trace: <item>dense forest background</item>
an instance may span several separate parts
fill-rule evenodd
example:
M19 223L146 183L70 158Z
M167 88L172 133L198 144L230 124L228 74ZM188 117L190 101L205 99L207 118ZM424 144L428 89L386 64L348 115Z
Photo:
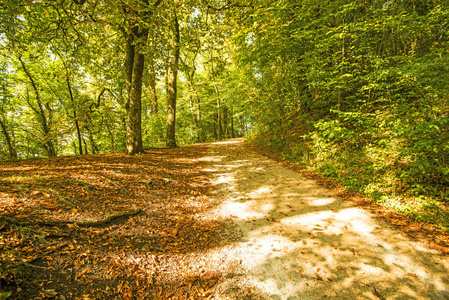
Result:
M170 147L246 135L253 142L307 168L337 180L347 188L363 193L422 221L431 221L441 228L448 228L449 175L449 3L445 0L269 1L231 1L63 0L4 0L0 6L0 160L6 161L66 155L116 152L139 153L150 147Z

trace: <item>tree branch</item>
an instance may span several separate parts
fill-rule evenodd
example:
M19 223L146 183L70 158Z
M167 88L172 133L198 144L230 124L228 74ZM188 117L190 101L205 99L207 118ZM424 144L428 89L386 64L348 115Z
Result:
M227 3L221 7L217 8L218 7L213 7L213 6L207 3L207 8L216 11L221 11L228 10L234 8L254 8L254 4L248 5L241 4L229 2Z
M153 7L157 7L161 4L163 0L157 0L153 5Z

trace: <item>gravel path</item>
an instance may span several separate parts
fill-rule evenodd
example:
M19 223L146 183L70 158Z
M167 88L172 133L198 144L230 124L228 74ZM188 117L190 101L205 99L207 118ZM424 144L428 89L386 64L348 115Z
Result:
M330 191L254 151L238 138L211 144L208 158L210 162L207 170L224 200L211 217L221 219L232 219L241 235L239 240L217 250L216 257L228 257L228 264L238 265L241 275L221 283L219 288L228 290L226 299L255 299L257 294L261 299L449 299L449 263L447 257L440 256L420 244L409 240L398 231L372 216L369 212L333 195ZM231 281L240 287L239 294L232 295ZM246 298L242 290L256 291Z

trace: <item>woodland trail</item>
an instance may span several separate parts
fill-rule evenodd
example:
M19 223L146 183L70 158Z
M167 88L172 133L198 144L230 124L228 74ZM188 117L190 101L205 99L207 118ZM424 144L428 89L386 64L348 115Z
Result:
M172 300L363 299L449 299L449 265L447 248L427 247L430 240L443 247L441 241L447 245L446 235L440 239L424 232L422 242L414 242L380 217L368 206L343 198L338 191L325 188L322 181L313 180L264 155L240 139L169 149L150 149L141 155L130 156L116 153L49 158L0 164L0 298L15 300L42 299L141 299Z
M438 255L421 244L410 240L401 233L367 211L335 195L329 190L251 149L240 138L210 144L207 171L213 178L215 187L220 190L223 202L209 217L217 219L233 219L241 236L240 240L219 249L217 255L222 257L226 252L228 257L241 266L241 276L231 279L243 289L254 288L261 299L449 299L449 264L447 257ZM234 297L230 299L249 299Z

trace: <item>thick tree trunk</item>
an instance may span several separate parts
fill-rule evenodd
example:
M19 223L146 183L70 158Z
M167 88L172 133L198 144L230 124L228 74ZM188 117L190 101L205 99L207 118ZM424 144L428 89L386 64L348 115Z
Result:
M171 61L169 65L168 76L168 88L167 92L168 96L167 101L167 121L166 142L166 146L170 148L176 147L176 139L175 135L176 127L176 111L177 89L177 77L179 64L180 48L180 32L178 19L176 13L174 15L174 24L175 30L173 40L173 56Z
M135 43L135 37L138 33L138 27L136 26L131 29L129 33L125 32L124 32L126 43L125 57L124 66L124 74L125 84L129 97L130 93L132 84L132 78L134 62L135 48L134 41Z
M3 134L7 143L9 152L9 157L10 155L11 160L17 160L17 154L12 143L9 133L4 123L0 118L0 125L2 129Z
M141 102L142 92L142 84L145 62L145 58L143 51L146 44L149 32L145 25L140 26L135 20L130 20L131 28L129 32L123 28L122 29L126 42L126 49L124 67L125 84L128 92L128 100L126 104L127 117L126 118L126 142L127 154L132 155L139 153L143 153L142 128L141 114L142 106ZM149 2L144 0L145 9L138 12L139 17L152 15L152 12L147 10ZM157 0L152 6L154 8L160 5L163 0ZM126 11L129 9L125 7L124 10Z
M127 117L126 120L126 144L127 154L132 155L139 153L143 153L142 133L141 124L141 108L142 83L145 61L145 57L142 52L142 48L148 35L148 30L144 29L140 30L136 25L126 37L126 54L124 66L125 83L128 93L128 100L126 106Z
M141 104L142 84L145 56L139 52L139 47L135 47L134 60L132 76L132 83L130 88L129 99L127 109L127 125L126 130L127 152L130 156L139 153L143 153L142 133L141 124Z

